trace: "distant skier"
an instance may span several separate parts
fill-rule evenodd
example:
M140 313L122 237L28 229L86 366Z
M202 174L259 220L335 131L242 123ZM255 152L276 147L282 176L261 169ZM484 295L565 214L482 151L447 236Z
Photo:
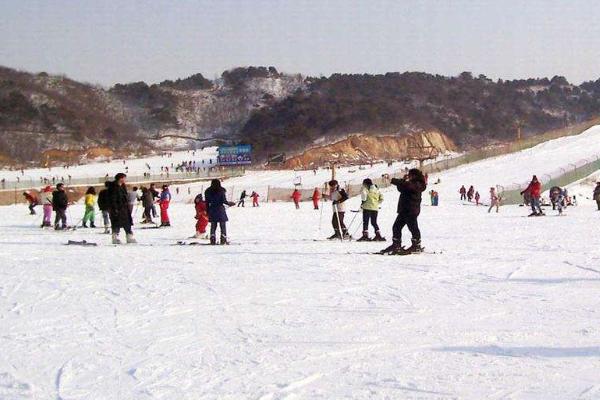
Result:
M433 190L429 191L430 197L431 206L438 206L439 202L439 194L437 191Z
M521 195L528 194L530 198L532 213L528 216L541 216L545 215L541 209L540 200L542 188L542 184L538 179L536 175L533 175L532 179L528 186L525 190L521 192Z
M245 199L247 196L246 190L243 190L240 195L239 201L238 202L237 207L245 207Z
M479 192L477 191L476 190L474 198L476 203L476 206L479 206L480 204L480 199L481 197Z
M383 202L383 196L377 186L373 183L371 179L367 178L363 180L361 192L361 206L363 217L363 230L362 237L357 240L360 241L385 241L385 239L381 236L379 227L377 222L378 212L382 202ZM375 231L375 235L373 239L370 239L368 229L369 221Z
M293 193L292 193L291 197L295 205L295 208L298 209L300 208L301 194L301 193L298 189L294 189Z
M423 174L419 169L411 169L403 179L392 178L391 184L396 186L400 194L397 210L398 214L393 226L393 244L380 252L382 254L407 254L422 252L421 241L421 234L418 225L418 217L420 213L422 197L422 193L426 190L426 186ZM401 236L403 227L407 226L412 235L411 246L407 249L403 249L402 244Z
M161 193L159 202L160 206L160 211L161 225L159 226L166 227L171 227L168 211L171 199L171 194L168 185L163 185Z
M334 239L350 239L347 229L344 223L345 207L345 201L348 200L348 196L345 190L340 187L337 180L331 180L328 184L330 192L330 198L332 201L333 212L332 219L332 225L335 233L327 239L333 240Z
M112 228L112 244L121 244L122 242L119 238L120 230L123 229L126 234L126 243L137 243L132 232L132 227L133 223L131 214L129 210L128 199L128 195L126 185L126 174L122 173L118 173L108 187L108 198L109 212Z
M219 179L213 179L209 188L206 189L204 198L205 198L210 225L210 241L211 245L216 245L216 235L217 225L220 229L220 245L228 245L226 223L228 219L224 205L235 206L235 203L227 201L226 196L226 190L222 187Z
M101 190L98 194L97 201L98 207L101 211L103 220L104 232L106 234L110 233L110 216L109 212L110 204L109 192L108 189L110 185L110 181L105 181L105 188Z
M468 202L472 202L472 200L474 196L474 187L472 186L470 186L469 190L467 192L467 198Z
M199 194L194 198L195 209L196 213L195 218L197 221L195 226L196 230L195 238L203 238L206 234L206 228L209 222L206 203L203 198L203 194Z
M319 202L321 198L321 194L318 188L316 186L311 197L313 204L314 211L315 210L319 210Z
M43 209L43 220L41 226L43 228L52 226L51 220L52 212L52 190L50 186L46 186L40 193L40 199Z
M27 192L23 192L23 196L24 196L29 205L28 206L30 213L30 215L36 215L35 207L39 204L38 198L35 193Z
M558 215L563 215L563 211L566 207L567 193L566 189L562 190L560 190L556 196L556 208L558 211Z
M495 188L491 186L490 191L490 205L488 209L488 213L490 213L495 206L497 214L499 212L500 200L500 198L497 193Z
M600 182L597 182L593 192L593 198L596 202L598 210L599 212L600 210Z
M84 198L85 210L84 215L82 221L82 226L87 229L87 223L89 220L91 228L95 228L95 215L96 193L94 186L90 186L86 192Z
M67 219L66 212L68 205L68 200L67 195L65 191L63 182L56 185L56 190L52 194L52 203L53 209L55 213L55 217L54 226L55 230L63 230L67 228Z
M466 195L467 191L464 185L459 189L460 199L462 201L463 201L467 199L467 197Z
M250 196L252 199L252 203L253 207L259 207L259 200L258 200L260 196L259 195L257 192L253 191Z

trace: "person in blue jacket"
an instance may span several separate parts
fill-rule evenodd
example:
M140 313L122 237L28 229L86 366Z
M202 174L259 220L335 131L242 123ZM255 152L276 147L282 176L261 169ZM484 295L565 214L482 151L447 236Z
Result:
M216 236L217 224L220 229L220 244L224 245L228 244L227 238L226 223L228 220L227 214L225 209L225 205L231 206L235 206L234 202L227 201L226 196L226 190L222 187L219 179L213 179L209 188L206 189L204 198L207 206L207 210L210 224L210 245L216 245Z

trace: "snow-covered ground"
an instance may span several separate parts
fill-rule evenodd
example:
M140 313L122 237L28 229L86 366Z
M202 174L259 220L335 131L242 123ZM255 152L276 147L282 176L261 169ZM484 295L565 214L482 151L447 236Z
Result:
M172 205L172 229L136 230L140 245L109 246L108 237L90 229L59 233L38 229L39 217L29 217L24 206L0 208L0 399L346 399L600 399L600 250L595 241L600 214L589 206L568 209L566 217L525 218L526 208L503 207L500 214L488 214L483 208L448 200L437 207L423 206L421 225L426 249L440 253L400 257L363 254L380 248L385 244L312 241L330 234L330 205L326 204L323 217L306 205L296 212L289 203L264 204L259 208L229 209L231 246L172 246L175 241L193 234L193 206L179 203ZM388 189L379 222L389 238L398 194ZM99 248L64 246L68 239L99 242ZM80 205L70 209L73 220L83 212ZM350 209L358 208L358 199L352 198Z

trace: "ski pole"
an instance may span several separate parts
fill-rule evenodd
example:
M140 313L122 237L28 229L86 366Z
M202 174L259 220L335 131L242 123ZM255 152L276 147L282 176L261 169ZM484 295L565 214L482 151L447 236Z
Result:
M359 211L357 211L351 221L347 229L349 230L347 231L351 231L351 229L354 224L354 222L359 213ZM354 212L353 209L352 212Z
M322 221L323 213L324 201L322 196L321 201L320 211L319 224L319 232L321 232Z
M341 224L339 216L338 208L337 204L333 204L334 208L335 215L337 220L338 227L338 231L340 235L340 239L343 243L343 237L344 235L342 231Z

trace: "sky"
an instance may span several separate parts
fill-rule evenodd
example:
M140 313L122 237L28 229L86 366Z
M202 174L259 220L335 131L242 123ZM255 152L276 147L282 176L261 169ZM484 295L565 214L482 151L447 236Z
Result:
M137 0L0 0L0 65L35 72L60 73L81 81L109 86L119 82L145 81L154 83L167 79L182 78L199 72L211 80L232 67L255 65L274 66L280 71L315 76L343 73L374 73L420 71L445 75L457 75L464 70L494 78L511 79L562 75L574 83L600 79L600 2L577 0L493 0L416 1L300 0L215 0Z

